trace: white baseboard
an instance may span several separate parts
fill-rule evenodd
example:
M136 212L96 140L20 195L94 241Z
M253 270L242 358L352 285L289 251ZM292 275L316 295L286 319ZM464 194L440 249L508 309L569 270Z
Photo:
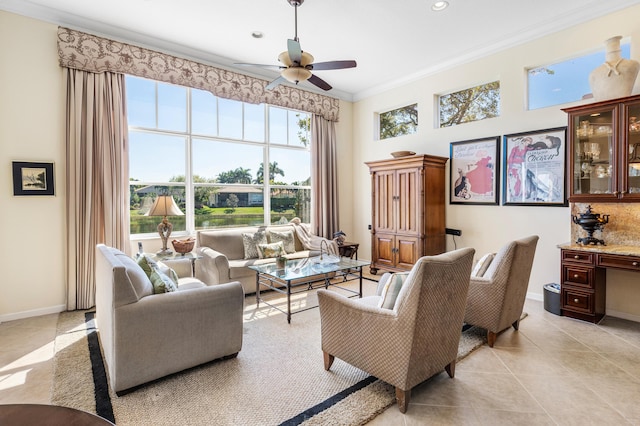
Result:
M606 316L610 316L618 318L632 321L636 322L640 322L640 316L627 313L623 312L619 312L614 310L608 309L606 309L606 313L605 311Z
M4 315L0 315L0 323L16 320L46 315L51 314L58 313L66 311L66 305L58 305L54 306L32 310L8 314Z
M535 300L537 301L541 301L541 303L544 299L543 300L543 295L538 293L534 293L528 292L526 296L527 299Z

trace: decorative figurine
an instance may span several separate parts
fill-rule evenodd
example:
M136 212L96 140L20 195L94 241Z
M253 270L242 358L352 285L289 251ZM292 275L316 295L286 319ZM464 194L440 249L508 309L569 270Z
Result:
M342 246L344 243L346 239L346 234L342 231L341 230L333 234L334 240L336 242L338 246Z

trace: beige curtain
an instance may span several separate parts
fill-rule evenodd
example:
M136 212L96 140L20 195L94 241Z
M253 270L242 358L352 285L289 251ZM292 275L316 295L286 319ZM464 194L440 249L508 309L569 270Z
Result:
M96 244L103 243L129 252L129 225L128 146L125 98L124 75L111 73L94 73L64 68L67 93L66 117L67 121L66 136L67 164L66 189L67 233L67 310L86 309L95 305L95 282L94 277Z
M312 165L311 169L312 177L314 198L312 204L312 216L311 221L316 235L332 239L334 233L339 230L338 217L338 206L337 163L335 122L327 120L319 115L313 114L311 128L312 136Z

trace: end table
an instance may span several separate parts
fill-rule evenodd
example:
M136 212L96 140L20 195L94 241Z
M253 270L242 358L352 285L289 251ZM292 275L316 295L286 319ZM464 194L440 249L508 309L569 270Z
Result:
M357 252L359 247L359 243L349 242L345 241L343 244L338 246L340 256L343 257L347 257L353 259L355 255L355 260L358 260Z

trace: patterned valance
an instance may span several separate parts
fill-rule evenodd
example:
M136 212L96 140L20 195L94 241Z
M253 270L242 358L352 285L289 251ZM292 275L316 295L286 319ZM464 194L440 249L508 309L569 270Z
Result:
M273 90L264 89L269 81L218 68L140 47L103 38L67 28L58 27L58 50L60 66L97 73L108 71L132 75L184 86L210 91L216 96L255 104L264 103L300 110L320 115L330 121L339 121L339 103L338 99L280 84Z

